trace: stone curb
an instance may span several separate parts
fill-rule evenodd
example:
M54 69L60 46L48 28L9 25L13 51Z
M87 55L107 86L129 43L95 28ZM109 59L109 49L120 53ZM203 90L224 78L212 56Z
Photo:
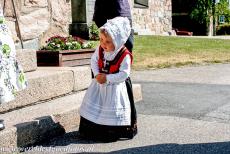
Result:
M29 85L26 89L18 92L15 100L14 101L3 104L0 105L0 113L5 112L28 105L31 105L39 101L47 100L55 97L63 95L69 93L73 91L73 83L74 85L73 73L70 71L60 71L40 70L39 68L35 71L26 73L26 77L28 80Z

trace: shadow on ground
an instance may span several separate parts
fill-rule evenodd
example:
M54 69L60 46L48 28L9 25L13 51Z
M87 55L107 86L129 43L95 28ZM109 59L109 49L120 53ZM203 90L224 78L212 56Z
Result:
M120 154L127 153L138 154L143 153L162 154L229 154L230 152L230 142L219 142L217 143L210 143L192 144L173 144L175 143L167 144L163 144L155 145L140 147L125 149L116 151L112 151L111 153Z
M129 153L134 154L146 153L157 154L229 154L230 152L230 142L216 142L212 143L207 143L187 144L179 144L173 143L161 144L138 147L123 149L114 151L112 150L108 153L117 154L125 154ZM83 145L98 144L99 142L90 141L82 140L78 138L78 132L76 131L68 133L61 137L57 138L40 146L45 147L54 147L67 146L71 144L79 144ZM88 152L81 151L81 153L88 153L92 154L97 153L103 153L101 152L97 152L97 150L94 145L91 151L86 151ZM102 148L100 144L100 148L98 147L100 149ZM104 143L105 145L106 147L106 143Z

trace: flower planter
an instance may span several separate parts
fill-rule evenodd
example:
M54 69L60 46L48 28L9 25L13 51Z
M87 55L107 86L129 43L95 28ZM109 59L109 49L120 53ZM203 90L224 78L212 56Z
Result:
M78 50L69 50L51 51L43 50L37 51L37 62L38 66L61 66L59 67L66 66L76 66L89 65L90 63L90 59L92 54L94 53L95 49L80 49Z

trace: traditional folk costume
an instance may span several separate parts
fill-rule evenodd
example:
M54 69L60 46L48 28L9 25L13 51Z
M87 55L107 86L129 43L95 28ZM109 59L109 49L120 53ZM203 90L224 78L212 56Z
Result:
M83 102L80 108L80 112L81 118L79 130L81 136L91 139L95 139L107 141L112 141L116 140L120 138L132 138L136 135L137 131L136 120L136 112L135 108L131 83L129 77L131 69L132 56L130 52L124 46L124 44L128 38L130 32L130 28L128 19L123 17L117 17L110 20L104 25L99 29L105 29L111 37L113 41L115 47L115 51L106 52L99 46L96 50L91 59L91 66L93 73L95 76L100 73L106 73L106 83L102 84L98 83L94 78L91 84L88 89L83 100Z
M16 92L22 89L26 88L27 84L22 68L19 65L16 59L16 54L15 45L8 27L5 23L5 19L4 18L2 9L0 7L0 106L2 102L3 103L6 103L15 99L15 96Z
M14 42L8 27L5 23L5 19L4 19L2 7L0 5L0 104L9 102L15 99L15 96L16 92L22 89L26 88L27 84L22 68L19 65L16 59L16 52ZM0 130L2 130L5 128L4 124L4 120L0 119Z

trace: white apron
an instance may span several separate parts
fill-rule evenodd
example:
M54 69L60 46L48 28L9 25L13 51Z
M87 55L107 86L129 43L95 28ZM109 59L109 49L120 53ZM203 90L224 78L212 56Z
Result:
M80 109L80 115L85 118L93 122L98 124L114 126L123 125L130 125L131 117L131 113L130 104L127 92L127 90L125 82L114 84L99 84L94 78L93 80L87 91Z

